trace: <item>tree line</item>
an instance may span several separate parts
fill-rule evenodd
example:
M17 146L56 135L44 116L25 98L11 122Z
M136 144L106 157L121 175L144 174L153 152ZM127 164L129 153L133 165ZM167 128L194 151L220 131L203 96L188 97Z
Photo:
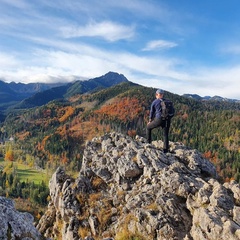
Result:
M39 184L35 184L34 182L27 179L23 181L20 181L17 173L17 169L13 166L13 163L9 163L2 169L0 169L0 195L3 196L13 198L17 198L28 199L32 201L34 203L46 206L48 202L49 191L48 187L44 181L43 181Z

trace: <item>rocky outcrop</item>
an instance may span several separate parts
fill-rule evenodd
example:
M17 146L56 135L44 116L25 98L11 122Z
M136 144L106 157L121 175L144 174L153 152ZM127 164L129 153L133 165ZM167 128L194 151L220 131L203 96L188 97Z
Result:
M16 211L12 200L2 197L0 197L0 239L3 240L17 240L19 239L24 240L35 239L33 240L43 239L40 234L34 226L33 223L34 219L32 215L28 213L24 213Z
M51 200L47 211L36 228L48 238L69 240L74 239L113 239L117 240L128 239L159 239L211 240L240 239L240 186L234 182L222 184L218 181L218 177L214 165L207 160L196 150L189 149L181 143L170 143L171 153L163 154L161 141L157 141L147 145L144 138L138 136L134 139L118 133L110 133L86 143L84 153L82 167L78 178L74 180L67 175L62 168L58 168L49 183Z

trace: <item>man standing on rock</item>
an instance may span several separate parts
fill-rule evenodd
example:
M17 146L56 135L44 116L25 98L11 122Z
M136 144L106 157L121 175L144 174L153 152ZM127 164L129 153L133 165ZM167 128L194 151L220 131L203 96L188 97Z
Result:
M150 144L152 140L151 136L151 132L153 129L161 126L163 129L164 139L164 143L163 150L166 154L169 150L169 137L168 139L170 125L172 116L174 115L174 109L172 105L172 102L168 100L163 98L164 94L164 90L160 89L159 88L156 92L156 99L152 102L150 112L149 121L147 125L146 136L147 134L147 140Z

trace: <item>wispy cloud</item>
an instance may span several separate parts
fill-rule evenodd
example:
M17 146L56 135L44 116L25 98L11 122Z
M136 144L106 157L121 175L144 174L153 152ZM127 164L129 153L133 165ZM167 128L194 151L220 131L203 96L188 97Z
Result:
M178 44L174 42L170 41L162 40L155 40L148 42L145 48L141 49L144 51L160 50L172 48L178 46Z
M166 76L173 77L172 74L176 77L177 73L172 70L177 62L175 59L155 58L139 56L135 54L123 51L117 51L117 52L99 48L89 45L81 43L74 43L61 40L53 40L49 39L32 37L31 40L38 44L38 45L47 46L47 50L39 49L35 49L31 54L29 60L25 59L24 63L15 64L15 70L12 74L12 80L16 80L16 74L18 79L23 79L23 81L27 82L32 79L40 81L41 82L49 79L43 75L58 76L64 76L64 79L68 75L91 77L99 76L109 71L114 71L132 75L135 72L153 75L156 76ZM2 69L0 72L0 77L6 74L9 76L11 71L7 72ZM14 60L14 55L11 60Z
M28 8L29 4L24 0L2 0L0 1L4 4L6 4L10 6L14 7L18 9L24 9Z
M224 47L222 47L220 51L224 53L236 55L240 55L240 44L230 44L228 45L224 45Z
M123 39L129 39L133 37L135 33L134 27L132 26L127 26L117 23L109 21L104 21L102 22L92 22L86 25L87 26L73 27L63 27L62 30L63 36L67 38L78 37L100 37L107 40L108 41L112 41L110 42L117 41Z
M60 48L52 51L39 49L32 53L31 59L25 60L24 64L20 62L13 56L1 54L2 64L5 60L12 63L12 66L8 66L0 70L0 78L6 76L12 81L37 82L68 81L84 77L89 78L100 76L111 70L122 73L131 81L150 87L160 87L172 92L179 94L188 93L195 93L202 96L211 95L209 96L218 95L231 98L239 98L239 91L240 85L238 76L240 75L240 64L230 68L228 67L224 68L200 67L193 69L191 73L187 69L177 70L181 60L161 57L156 58L151 56L147 57L140 56L126 52L118 52L108 51L85 44L74 43L68 43L58 40L54 41L45 39L41 39L41 43L50 46L57 46ZM33 65L34 62L38 62L36 66Z
M14 55L11 55L7 53L0 53L0 61L1 69L8 68L13 68L19 65L19 62Z

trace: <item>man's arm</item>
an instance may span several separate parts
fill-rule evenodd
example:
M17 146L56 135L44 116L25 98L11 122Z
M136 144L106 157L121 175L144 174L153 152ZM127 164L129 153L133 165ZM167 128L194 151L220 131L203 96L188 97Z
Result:
M154 116L155 112L155 101L153 101L151 105L149 118L149 122L148 122L149 124L152 120L153 121Z

